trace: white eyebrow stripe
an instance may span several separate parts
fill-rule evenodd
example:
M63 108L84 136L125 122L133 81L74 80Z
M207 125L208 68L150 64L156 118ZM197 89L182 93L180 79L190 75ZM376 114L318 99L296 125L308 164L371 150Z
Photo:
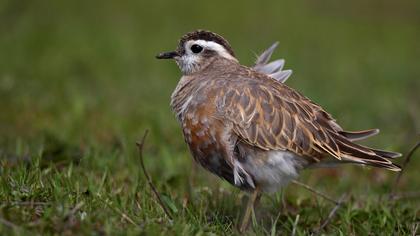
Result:
M223 46L217 43L212 41L198 40L191 40L187 42L187 50L190 50L190 48L193 44L197 44L205 48L207 48L216 51L219 55L228 59L237 61L237 59L230 54Z

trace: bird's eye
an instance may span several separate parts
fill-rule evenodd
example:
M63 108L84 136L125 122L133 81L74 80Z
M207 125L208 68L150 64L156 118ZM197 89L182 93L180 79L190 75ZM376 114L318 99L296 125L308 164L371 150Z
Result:
M191 46L191 51L196 54L201 52L203 49L203 47L197 44L195 44Z

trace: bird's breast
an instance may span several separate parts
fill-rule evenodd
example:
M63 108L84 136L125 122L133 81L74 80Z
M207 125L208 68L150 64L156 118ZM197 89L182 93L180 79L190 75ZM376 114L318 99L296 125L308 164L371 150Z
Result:
M191 107L186 108L180 120L185 140L189 147L193 155L195 160L199 162L202 166L216 174L220 175L219 171L225 163L223 152L226 148L224 141L223 143L225 132L225 126L218 120L214 119L211 108L195 105L191 105Z

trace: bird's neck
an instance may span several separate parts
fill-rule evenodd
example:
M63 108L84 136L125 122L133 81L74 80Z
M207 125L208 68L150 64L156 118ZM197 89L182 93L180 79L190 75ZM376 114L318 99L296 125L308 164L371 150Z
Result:
M194 76L189 75L185 75L181 77L181 78L171 96L171 100L170 105L178 120L180 120L182 115L185 110L185 109L188 104L189 97L190 97L194 90Z
M221 76L224 74L233 72L239 69L240 67L239 63L235 60L228 59L221 57L216 57L211 59L207 65L199 71L189 74L184 74L181 78L172 94L171 99L171 107L173 111L176 115L179 121L182 119L182 116L189 104L193 96L200 90L206 87L207 83L216 78Z

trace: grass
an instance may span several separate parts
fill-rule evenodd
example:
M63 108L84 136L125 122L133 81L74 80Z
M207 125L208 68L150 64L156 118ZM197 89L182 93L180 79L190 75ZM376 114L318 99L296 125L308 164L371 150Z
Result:
M239 6L217 0L198 4L192 1L178 2L104 1L0 1L0 175L0 235L51 235L56 234L139 235L237 234L236 228L245 194L199 168L191 182L192 161L177 123L169 108L169 98L180 74L174 64L153 60L157 52L175 48L178 37L191 29L206 28L220 33L230 40L241 62L251 65L254 51L260 51L277 39L281 43L274 57L286 57L286 68L294 69L294 73L288 83L330 111L346 129L352 130L378 127L382 129L379 136L366 141L367 145L406 153L419 139L420 124L419 95L420 88L418 67L420 30L417 23L420 6L415 0L398 3L375 1L355 1L338 4L332 1L314 3L306 0L262 3L246 1ZM376 169L345 166L335 169L304 171L299 180L337 199L345 192L349 198L321 233L337 235L393 234L398 235L413 235L420 220L419 198L406 198L395 201L387 200L396 173ZM257 212L257 220L248 233L252 235L289 234L304 235L319 227L335 205L292 183L280 193L264 196ZM151 133L146 141L144 155L146 167L174 219L170 221L159 206L142 173L135 144L149 128ZM399 192L418 191L420 185L418 169L420 165L418 151L408 166L398 188Z
M43 158L44 154L43 149L30 161L11 164L2 160L1 169L2 176L0 184L2 218L14 226L1 225L3 233L29 234L34 231L43 234L108 234L106 235L143 233L150 234L227 234L236 233L235 226L238 220L244 194L230 187L211 180L209 176L201 176L200 184L189 191L187 187L188 172L177 163L169 164L178 171L169 174L155 169L153 177L165 203L174 219L170 222L160 207L139 170L137 156L124 156L118 149L105 154L91 149L85 151L84 157L77 162L57 164ZM386 232L401 235L410 235L419 219L417 202L408 200L392 201L387 200L388 185L364 193L356 190L364 187L369 183L351 182L354 187L345 190L352 195L348 202L338 210L337 215L327 227L325 232L336 234L349 234L362 235L377 232ZM297 226L297 235L304 235L309 233L320 225L334 205L330 202L318 197L295 185L291 185L284 192L269 196L265 196L257 212L258 222L251 232L258 234L291 234L296 217L300 216ZM341 184L337 178L315 184L319 188L337 196L340 190L327 188ZM148 164L154 158L162 159L147 154L145 158ZM287 207L282 204L282 197L286 198Z

